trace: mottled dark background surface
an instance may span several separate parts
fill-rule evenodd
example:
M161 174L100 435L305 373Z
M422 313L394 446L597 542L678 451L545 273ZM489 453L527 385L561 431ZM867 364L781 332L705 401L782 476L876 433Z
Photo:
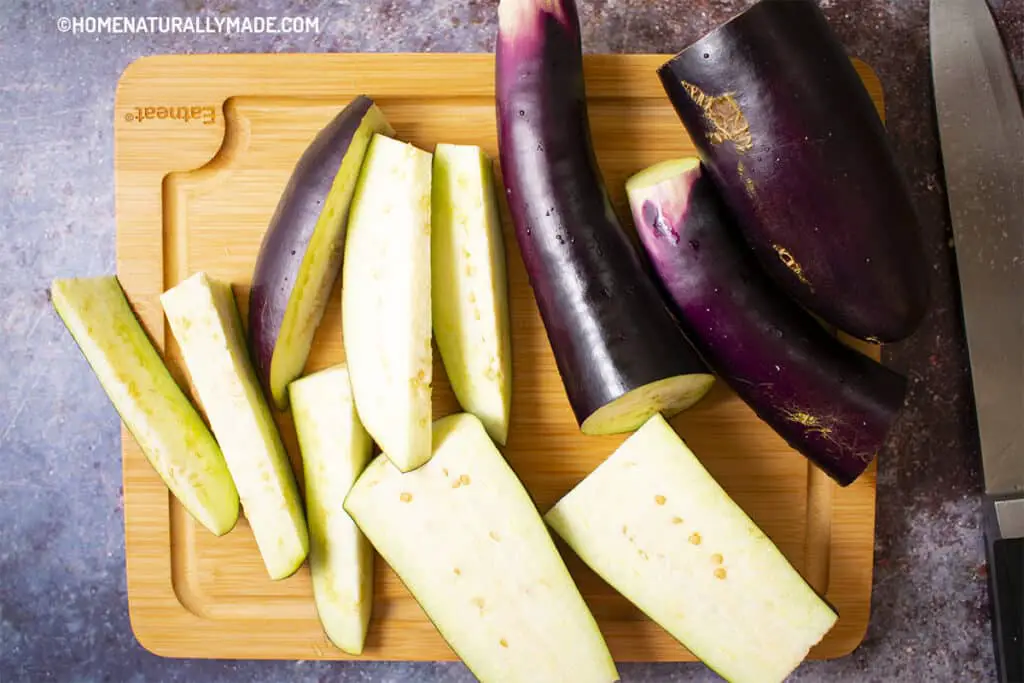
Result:
M470 681L462 664L361 664L285 662L170 661L148 654L134 641L127 618L118 419L47 302L45 289L52 276L114 271L112 107L116 78L133 59L146 54L175 52L336 51L491 51L495 34L496 2L428 0L345 2L86 1L61 3L5 0L0 6L0 216L3 245L0 258L0 500L0 681L412 681ZM888 349L888 360L913 378L908 408L879 465L877 554L872 622L865 642L853 655L839 661L804 664L794 678L803 681L977 681L993 678L979 515L979 470L953 260L930 89L926 0L822 0L822 5L851 52L874 66L886 90L889 130L925 223L935 305L916 337ZM587 52L673 52L749 4L746 0L580 0ZM58 17L124 14L152 15L305 16L320 18L320 33L310 35L74 35L57 30ZM1018 74L1024 73L1024 0L991 0ZM622 665L624 681L715 681L700 665Z

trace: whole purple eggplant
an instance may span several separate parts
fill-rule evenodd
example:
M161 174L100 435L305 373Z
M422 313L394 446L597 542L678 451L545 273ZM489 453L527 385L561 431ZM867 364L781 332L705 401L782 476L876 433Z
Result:
M578 15L574 0L502 0L499 9L499 29L496 53L496 97L500 161L508 203L525 266L568 398L582 431L591 435L634 430L656 412L669 417L704 397L714 378L682 333L611 206L592 149L584 80Z
M741 237L716 188L695 157L664 162L632 176L627 183L627 193L640 240L685 331L712 369L784 440L844 486L854 481L876 456L901 409L905 392L905 378L832 337L812 316L789 298L765 275Z
M820 9L812 0L764 0L683 50L659 69L662 84L745 237L769 276L787 293L825 321L854 336L878 342L898 341L915 331L925 312L928 299L927 270L917 217L905 183L886 138L885 130L865 87Z

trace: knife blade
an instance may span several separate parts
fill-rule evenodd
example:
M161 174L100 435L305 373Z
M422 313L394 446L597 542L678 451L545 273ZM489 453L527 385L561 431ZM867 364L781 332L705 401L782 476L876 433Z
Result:
M968 348L985 487L985 532L997 667L1001 681L1024 682L1024 436L1024 114L1009 60L986 0L931 0L930 15L932 78L948 202L960 282L963 321Z

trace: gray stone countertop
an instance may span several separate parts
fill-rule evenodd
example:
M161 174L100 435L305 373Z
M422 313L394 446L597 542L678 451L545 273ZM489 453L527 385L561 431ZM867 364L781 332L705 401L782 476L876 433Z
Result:
M218 0L37 2L6 0L0 5L0 224L0 378L0 674L2 683L50 681L247 681L470 681L462 664L188 661L161 659L140 648L132 635L127 613L118 418L49 304L46 289L53 276L113 273L115 232L112 157L112 104L117 77L131 61L146 54L208 52L492 51L496 27L496 0L379 0L326 2ZM844 660L805 663L793 677L801 681L979 681L993 678L983 550L979 528L979 466L954 269L930 89L926 0L820 0L848 49L874 66L885 86L890 134L925 224L935 302L925 324L913 338L887 349L887 361L912 378L907 414L880 458L875 576L870 629L862 646ZM749 0L580 0L587 52L673 52L749 4ZM320 19L319 32L296 35L85 35L61 32L58 19L121 14L157 16L302 16ZM1024 0L991 0L1018 74L1024 73ZM621 665L624 681L716 681L702 665L636 665Z

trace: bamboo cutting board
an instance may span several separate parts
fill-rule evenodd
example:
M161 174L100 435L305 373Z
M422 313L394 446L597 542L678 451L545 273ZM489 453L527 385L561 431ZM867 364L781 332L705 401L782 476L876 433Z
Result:
M158 302L159 294L200 269L232 283L245 316L250 278L262 235L296 160L317 131L358 93L374 97L400 137L430 151L437 142L480 144L497 161L492 55L236 55L152 57L133 63L122 76L116 95L115 124L118 276L143 323L183 385L189 382ZM129 434L122 433L128 591L132 628L144 648L169 657L350 659L327 641L316 616L307 567L285 581L269 581L244 517L230 534L218 539L193 522L167 491ZM875 491L875 466L850 487L842 490L790 449L720 382L709 396L672 422L717 479L841 615L837 625L810 656L827 659L847 654L861 642L868 622L872 574ZM544 512L618 446L626 436L584 437L575 426L525 274L507 213L502 213L508 251L514 355L512 429L505 455ZM585 58L591 120L598 159L619 215L628 221L623 183L627 176L654 162L694 151L654 75L665 56L593 56ZM456 658L390 569L377 558L374 611L364 659L447 660ZM685 661L694 657L590 572L565 546L559 546L618 661ZM343 361L337 284L333 301L319 329L307 371ZM435 352L435 416L458 409ZM295 465L299 457L289 415L281 414L278 421ZM880 110L881 86L867 66L857 66Z

